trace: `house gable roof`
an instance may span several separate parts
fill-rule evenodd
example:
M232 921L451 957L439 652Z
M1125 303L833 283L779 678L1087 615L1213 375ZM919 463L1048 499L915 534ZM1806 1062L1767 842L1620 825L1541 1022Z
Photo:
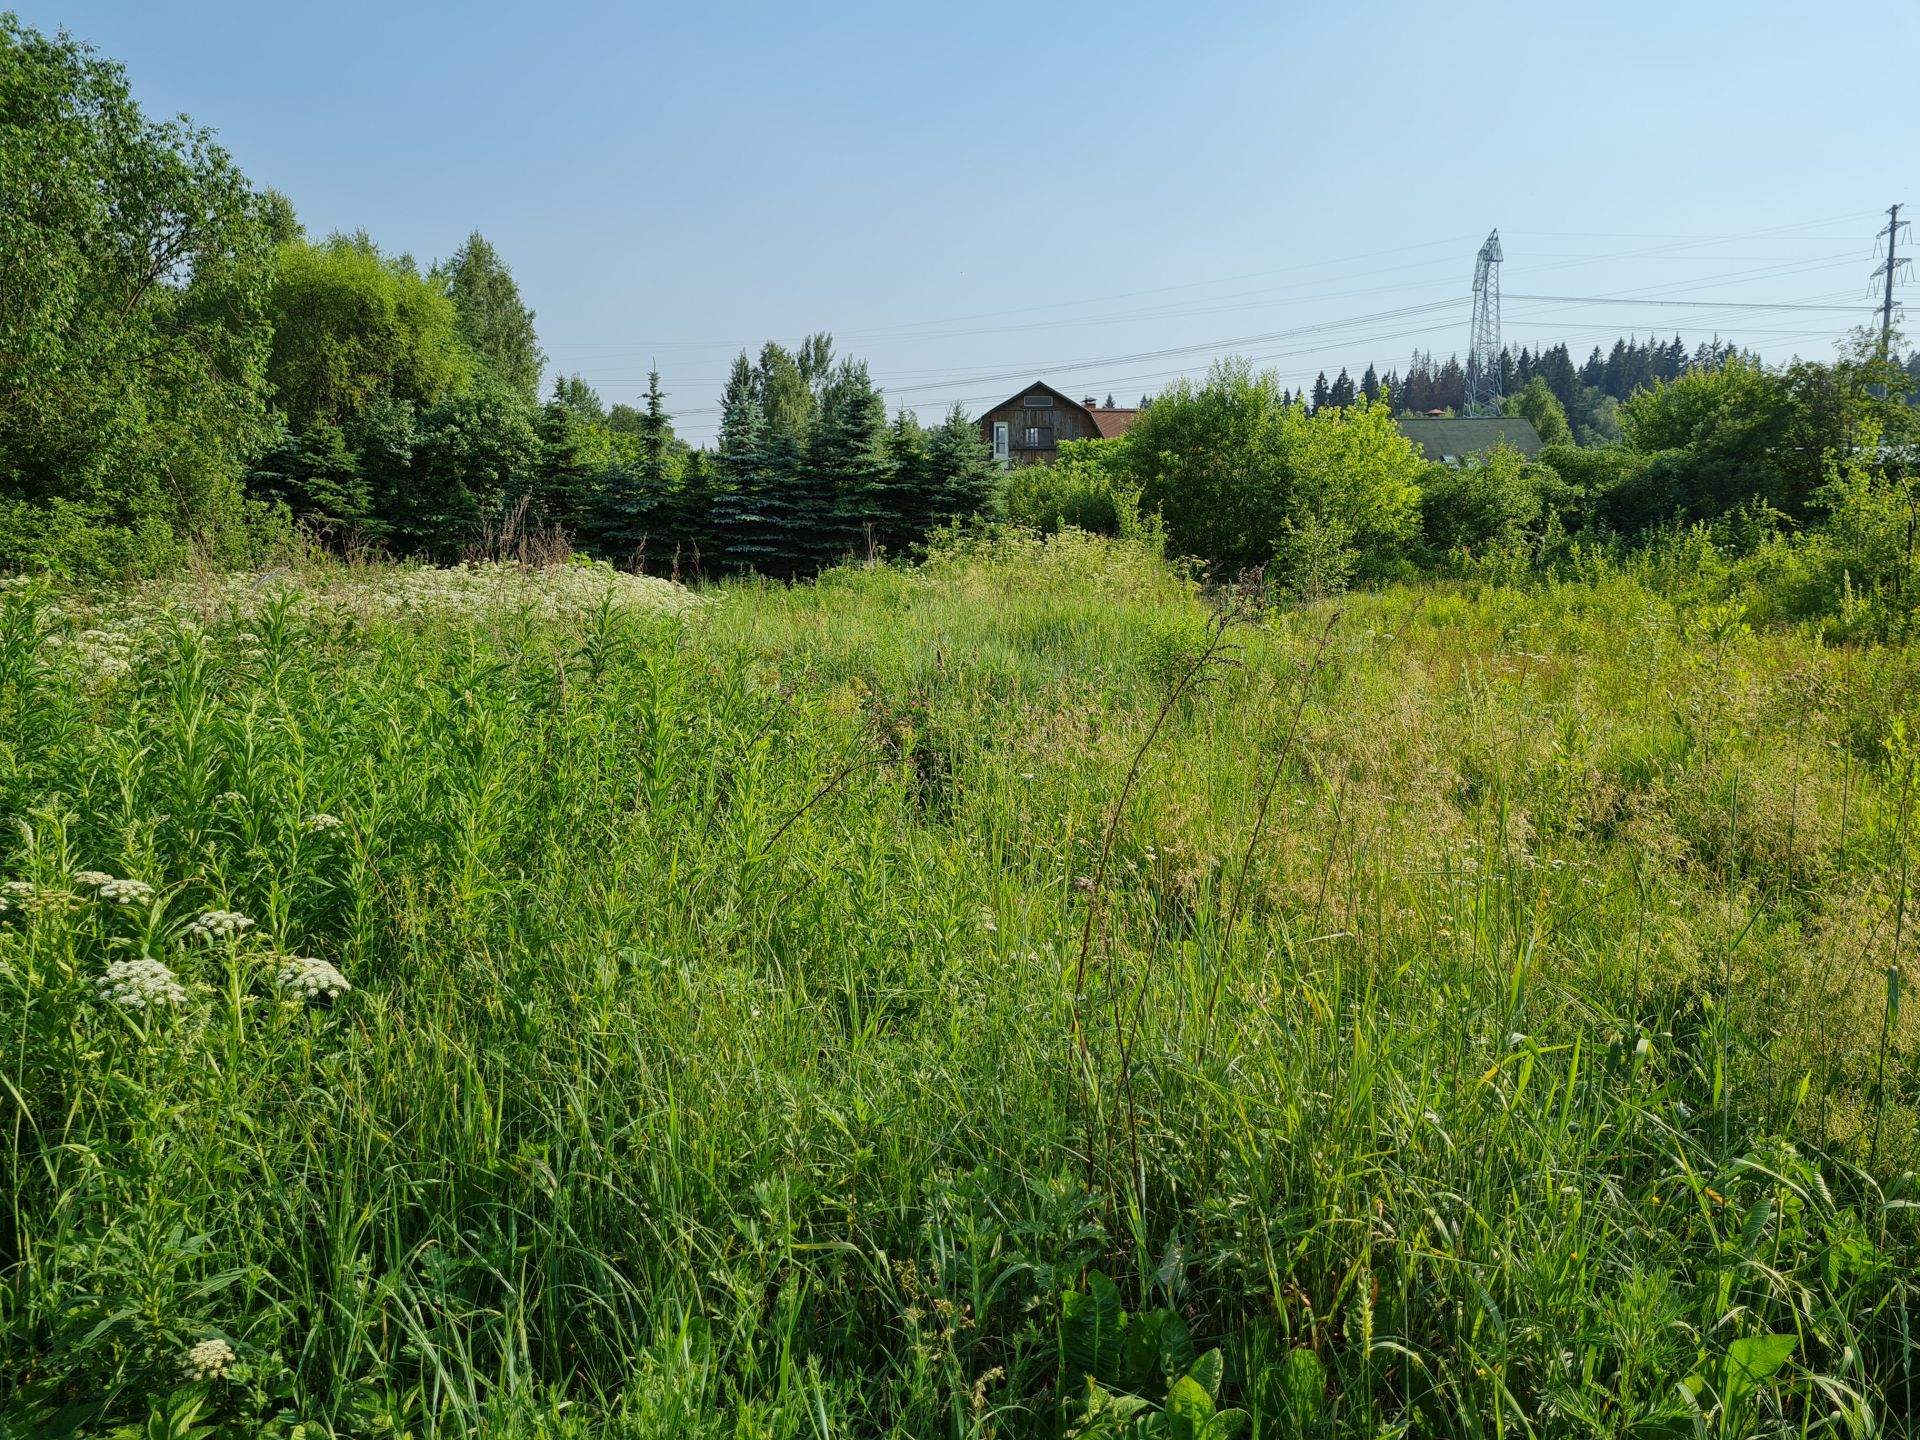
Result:
M1018 406L1025 396L1043 392L1053 397L1055 403L1086 413L1092 413L1078 401L1044 381L1037 381L1023 387L1007 399L988 409L984 414L991 414L1004 409Z
M1068 407L1088 416L1096 433L1103 438L1111 438L1126 433L1139 413L1137 408L1113 408L1089 407L1055 387L1043 381L1037 381L1023 387L1005 400L983 412L982 420L1002 410L1018 407L1025 396L1043 392L1053 398L1056 407Z

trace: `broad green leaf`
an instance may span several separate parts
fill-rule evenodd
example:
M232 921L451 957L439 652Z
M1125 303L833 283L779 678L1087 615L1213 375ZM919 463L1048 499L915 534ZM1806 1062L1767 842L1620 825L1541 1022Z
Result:
M1724 1408L1729 1412L1739 1409L1790 1359L1796 1344L1796 1337L1790 1334L1771 1334L1734 1340L1729 1346L1726 1357L1725 1380L1721 1396Z

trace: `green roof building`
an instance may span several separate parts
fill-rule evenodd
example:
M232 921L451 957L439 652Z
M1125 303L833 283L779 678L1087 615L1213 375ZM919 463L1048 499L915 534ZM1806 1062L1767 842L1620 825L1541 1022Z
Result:
M1473 456L1487 452L1503 441L1530 460L1542 449L1542 442L1531 421L1520 417L1451 418L1424 416L1404 418L1396 422L1400 431L1426 460L1458 465Z

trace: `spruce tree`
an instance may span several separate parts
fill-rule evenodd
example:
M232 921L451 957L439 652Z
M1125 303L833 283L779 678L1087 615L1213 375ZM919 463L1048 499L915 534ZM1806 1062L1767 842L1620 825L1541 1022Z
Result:
M600 514L603 467L594 464L589 454L589 427L564 400L557 385L555 396L541 410L534 426L539 448L536 477L530 498L530 521L558 529L578 541L589 541L601 532Z
M1310 409L1312 413L1318 413L1329 404L1331 396L1331 388L1325 374L1322 370L1317 377L1311 393Z
M1346 409L1352 406L1356 397L1355 387L1347 371L1343 366L1329 391L1329 402L1336 409Z
M819 388L819 410L805 446L802 480L805 495L810 504L826 506L826 524L808 537L814 563L823 568L849 555L865 555L873 545L899 536L905 516L892 482L884 404L873 387L865 363L845 359L826 376Z
M932 489L927 449L927 434L914 413L901 406L886 438L891 492L898 522L895 532L882 537L890 555L904 555L911 546L922 543L933 524L937 498Z
M765 427L756 374L744 351L736 358L722 397L717 453L714 459L715 490L710 512L716 552L714 565L733 573L777 574L774 561L784 540L784 524L770 503L765 474Z
M936 527L994 511L1003 476L990 447L981 437L979 425L956 403L943 424L930 435L927 447L928 488L932 497L932 524Z
M1380 391L1380 381L1374 365L1370 361L1361 380L1360 392L1369 403L1376 399Z

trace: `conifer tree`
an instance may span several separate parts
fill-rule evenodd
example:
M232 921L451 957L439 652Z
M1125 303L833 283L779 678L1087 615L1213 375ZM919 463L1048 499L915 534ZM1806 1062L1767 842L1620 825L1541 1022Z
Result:
M1331 388L1325 374L1322 370L1317 377L1311 393L1310 409L1312 413L1318 413L1329 404L1331 396Z
M935 527L994 511L1003 476L990 447L981 437L979 425L956 403L943 424L930 435L927 448L929 490L933 498L932 521Z
M1374 365L1370 361L1361 379L1360 393L1370 403L1376 399L1380 392L1380 381Z
M612 466L602 494L601 523L605 550L625 561L640 557L650 569L667 565L674 546L677 519L671 462L675 443L656 371L650 372L647 408L639 416L635 441L628 445L623 463ZM555 404L563 403L557 393Z
M594 464L589 452L591 438L588 426L564 400L557 385L555 395L541 410L534 426L539 448L534 488L530 498L530 520L556 528L581 542L597 538L601 531L601 488L605 467Z
M1350 408L1354 403L1356 397L1355 386L1344 366L1340 371L1329 392L1329 403L1336 409Z
M915 414L902 405L887 436L887 455L891 475L890 484L899 523L894 531L882 538L890 555L903 555L911 545L922 542L934 522L937 497L933 492L927 450L927 434Z
M778 498L769 494L765 465L765 426L759 388L752 363L743 351L735 360L722 397L717 453L714 460L715 491L710 511L716 551L715 566L734 573L753 571L771 575L779 573L774 562L785 543L785 523Z
M819 388L819 411L806 443L802 481L804 493L811 504L826 506L826 525L804 537L817 566L832 565L849 554L864 555L874 545L899 536L904 518L899 496L893 490L884 404L873 387L865 363L845 359L825 377Z

